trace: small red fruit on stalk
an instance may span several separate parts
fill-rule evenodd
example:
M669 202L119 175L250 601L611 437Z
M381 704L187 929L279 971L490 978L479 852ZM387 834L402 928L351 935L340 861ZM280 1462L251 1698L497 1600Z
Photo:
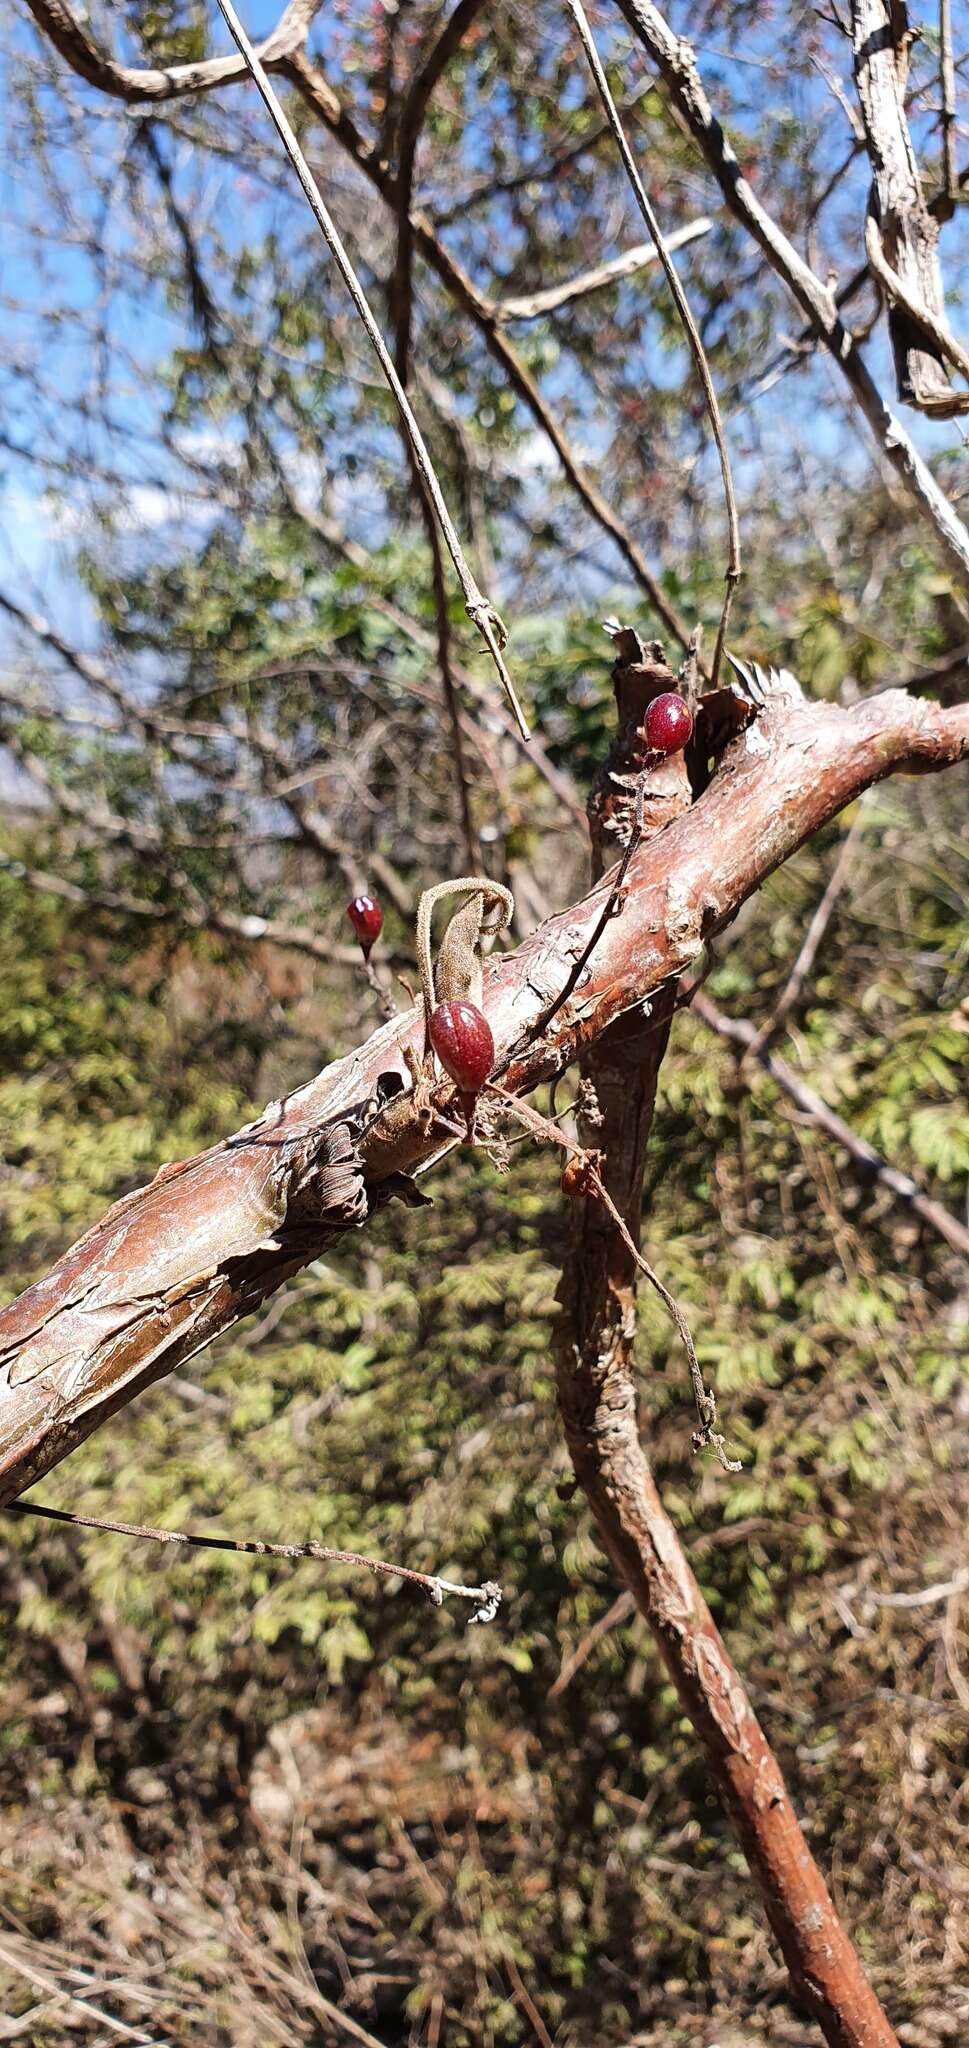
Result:
M380 935L383 923L383 914L377 899L366 893L360 893L347 905L346 914L356 935L365 959L369 959L370 952Z
M458 999L437 1004L429 1019L429 1034L431 1045L441 1065L456 1085L462 1110L466 1118L469 1141L472 1135L475 1100L490 1073L496 1056L493 1035L485 1017L475 1005Z
M664 692L652 700L646 710L643 729L647 745L653 752L664 756L681 751L687 744L693 732L693 717L685 700L677 692Z

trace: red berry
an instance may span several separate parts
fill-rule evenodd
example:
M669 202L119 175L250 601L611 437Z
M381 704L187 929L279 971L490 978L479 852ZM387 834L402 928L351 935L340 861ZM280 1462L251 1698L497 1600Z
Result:
M495 1059L495 1048L492 1032L484 1016L476 1006L464 1001L445 1001L436 1006L431 1015L429 1025L430 1042L441 1064L463 1096L475 1097L488 1077Z
M369 957L370 952L381 932L383 921L383 913L377 900L369 894L363 893L356 896L347 906L346 913L360 944L365 959Z
M693 731L693 719L686 701L676 692L664 692L652 700L646 710L643 729L647 745L656 754L667 755L680 751L687 745Z

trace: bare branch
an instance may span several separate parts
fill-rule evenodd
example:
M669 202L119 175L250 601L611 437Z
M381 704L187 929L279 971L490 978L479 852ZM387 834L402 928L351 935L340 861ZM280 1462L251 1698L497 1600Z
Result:
M696 141L730 208L763 250L772 267L807 316L813 332L823 341L849 387L853 400L873 432L883 459L900 479L911 502L931 528L962 585L969 586L969 534L904 429L887 406L863 360L857 344L840 319L833 293L821 282L774 221L743 176L732 145L712 110L701 81L694 50L684 38L677 36L652 0L617 0L621 10L663 76L673 107Z
M944 419L969 410L969 393L954 392L946 367L947 362L969 377L969 355L948 332L936 225L925 203L905 109L905 89L912 36L904 0L851 0L852 32L855 79L873 178L864 230L869 264L888 298L888 319L900 399L932 417Z
M901 397L935 419L954 417L969 411L969 393L954 393L946 376L939 377L940 365L950 364L963 376L969 379L969 351L952 335L944 321L887 260L881 226L874 210L870 208L865 220L865 246L871 272L881 286L889 303L889 324L896 338L896 355L900 359L899 386ZM916 368L927 357L932 363L934 377L931 387L925 371Z
M734 588L741 577L741 554L739 520L726 439L714 384L700 334L627 140L607 80L581 1L565 0L585 49L589 65L625 170L660 261L691 350L702 390L721 467L728 533L728 562L725 574L725 593L711 669L711 687L717 685Z
M232 1553L343 1564L368 1570L375 1577L401 1580L420 1588L435 1606L441 1606L448 1595L474 1602L480 1611L471 1617L471 1621L493 1620L502 1595L494 1581L471 1587L428 1573L380 1560L354 1551L337 1549L314 1542L291 1544L164 1529L103 1518L86 1516L35 1502L7 1502L4 1511L78 1527L108 1532L161 1544Z
M439 1084L428 1113L409 1090L406 1051L421 1056L423 1015L416 1009L382 1027L369 1041L208 1153L165 1169L150 1186L123 1202L61 1259L47 1278L1 1312L0 1468L3 1498L15 1496L145 1386L196 1353L395 1193L415 1198L412 1176L451 1148L453 1127L436 1119L454 1100L450 1084ZM676 979L770 872L870 784L900 769L936 769L969 756L969 708L949 709L893 691L847 710L805 703L779 682L728 756L729 772L718 774L690 810L636 852L629 866L623 915L611 919L588 962L586 979L543 1036L535 1028L595 929L613 883L608 875L582 901L549 920L515 951L488 962L483 1002L509 1093L520 1095L563 1071L609 1024Z
M820 338L816 325L812 322L778 352L760 373L748 396L755 398L777 381L777 376L814 348ZM840 312L856 298L872 275L867 262L853 272L845 284L839 287L835 295L835 308ZM947 219L953 210L954 201L950 201L944 192L938 192L928 201L928 209L933 218L940 221ZM969 165L956 176L957 191L963 190L969 182Z
M524 739L530 732L501 652L507 636L499 614L479 590L465 558L424 439L382 335L340 237L274 89L229 0L218 0L220 11L247 64L291 162L310 208L336 263L397 405L422 482L431 500L461 586L468 614L484 640Z
M593 269L564 282L529 295L507 297L495 303L495 314L500 323L533 320L599 291L657 262L658 252L654 244L645 242ZM675 230L664 238L667 251L672 253L712 231L713 223L709 218L702 217Z
M939 0L940 85L941 97L940 119L942 146L942 181L944 198L950 208L954 205L957 191L957 176L955 155L956 105L956 87L952 45L951 0Z
M216 58L159 69L140 69L123 65L102 52L64 0L27 0L30 10L41 29L78 75L110 96L126 101L165 101L214 89L246 77L247 66L241 57ZM269 69L281 69L292 54L301 47L323 0L290 0L276 27L258 49L261 62Z
M395 269L391 287L396 322L395 361L402 383L408 382L413 299L412 259L413 251L413 229L411 217L416 154L425 116L433 91L466 33L480 13L485 0L459 0L415 76L403 104L398 125L397 144L398 166L397 191L398 233Z
M547 1694L548 1701L561 1697L599 1643L615 1628L630 1620L636 1612L636 1603L631 1591L623 1590L603 1615L588 1629L572 1651L562 1660L559 1672Z
M413 298L411 206L415 159L424 116L435 86L482 5L482 0L460 0L413 81L401 114L398 135L397 255L390 293L395 320L394 363L402 388L408 385ZM481 860L473 818L451 647L451 636L440 546L435 525L434 507L409 441L405 441L430 547L439 670L452 737L455 782L466 860L471 873L480 870Z

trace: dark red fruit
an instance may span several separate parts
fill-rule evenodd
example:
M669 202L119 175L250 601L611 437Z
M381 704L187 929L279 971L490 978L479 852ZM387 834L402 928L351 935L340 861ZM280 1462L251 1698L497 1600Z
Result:
M693 731L693 719L686 701L676 692L664 692L652 700L646 710L643 729L647 745L655 754L667 755L680 751L687 745Z
M347 905L346 914L356 935L366 960L382 929L383 915L380 905L374 897L366 893L360 893Z
M452 1000L440 1003L432 1012L429 1024L430 1042L441 1064L463 1096L474 1098L487 1079L495 1060L495 1047L491 1029L480 1010L469 1002Z

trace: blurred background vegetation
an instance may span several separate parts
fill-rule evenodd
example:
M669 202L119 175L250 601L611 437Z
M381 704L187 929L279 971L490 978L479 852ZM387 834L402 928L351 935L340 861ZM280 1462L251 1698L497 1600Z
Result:
M43 2047L107 2039L105 2011L146 2042L297 2044L346 2040L337 2007L378 2044L806 2043L746 1874L655 1651L618 1596L579 1499L566 1499L549 1342L564 1224L555 1163L522 1144L504 1174L465 1150L433 1177L431 1210L392 1210L335 1248L234 1335L120 1415L44 1482L39 1498L86 1513L353 1547L507 1590L498 1624L467 1632L461 1614L336 1569L164 1551L5 1517L0 1528L1 2037ZM380 1017L342 919L348 893L370 883L386 908L382 961L412 973L411 911L422 886L466 866L422 527L385 398L252 98L239 91L132 113L81 85L17 10L4 35L10 109L3 206L10 237L2 484L13 519L0 588L10 632L0 676L0 1291L10 1300L119 1195L219 1136L361 1038ZM662 1490L873 1978L911 2048L963 2039L969 2022L969 1628L965 1574L969 1449L966 1264L797 1114L768 1077L682 1013L661 1075L645 1235L651 1259L687 1307L741 1475L694 1463L684 1364L658 1305L641 1303L643 1426ZM758 258L719 217L679 258L724 400L743 502L747 572L735 613L735 650L794 667L811 694L843 701L935 665L941 692L964 686L967 606L855 433L824 364L786 344L792 317ZM766 1019L850 828L855 846L813 975L785 1024L783 1055L862 1135L964 1218L969 1174L965 778L885 784L776 874L726 938L707 988L729 1015ZM612 733L607 610L654 634L658 621L625 558L592 522L473 324L419 267L415 395L482 579L510 617L512 666L555 770L583 795ZM497 299L577 275L638 237L571 46L553 9L500 5L479 16L432 102L417 191L447 246ZM516 351L683 616L715 624L724 552L715 466L664 290L650 269L510 331ZM832 24L783 6L678 10L776 213L823 270L857 263L866 176L824 72L846 61ZM517 892L519 932L584 885L585 843L562 795L513 743L456 601L451 608L478 856ZM319 59L363 133L392 159L402 100L436 33L435 8L336 8L317 25ZM613 25L604 45L667 228L715 210L709 184ZM303 118L304 137L383 315L395 234L357 162ZM214 46L204 7L96 7L93 31L131 63L181 62ZM927 174L938 164L931 23L913 61L912 118ZM918 430L953 495L966 488L959 431ZM272 945L244 924L264 916L286 928ZM947 277L959 307L958 216ZM923 1605L882 1604L942 1585Z

